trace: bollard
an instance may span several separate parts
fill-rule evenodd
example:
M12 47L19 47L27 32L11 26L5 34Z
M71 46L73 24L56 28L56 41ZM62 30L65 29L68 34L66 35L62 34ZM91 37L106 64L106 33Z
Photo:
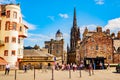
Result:
M80 67L79 74L80 72L80 77L82 77L81 74L81 69Z
M50 80L54 80L54 69L52 67L52 79Z
M35 66L34 68L34 80L35 80Z
M69 68L69 77L71 80L71 70Z
M91 76L91 72L89 67L89 76Z
M16 80L17 74L17 70L15 68L15 80Z
M94 75L94 70L92 68L92 75Z

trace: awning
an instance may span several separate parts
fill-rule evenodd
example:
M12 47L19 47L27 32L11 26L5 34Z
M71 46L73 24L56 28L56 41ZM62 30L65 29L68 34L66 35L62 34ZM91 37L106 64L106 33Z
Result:
M6 65L7 63L1 56L0 59L0 65Z

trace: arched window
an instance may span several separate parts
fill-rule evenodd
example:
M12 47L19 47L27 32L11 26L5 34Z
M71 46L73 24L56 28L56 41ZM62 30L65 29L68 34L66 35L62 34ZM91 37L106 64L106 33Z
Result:
M15 56L16 55L15 50L12 50L12 54L10 55Z
M15 30L17 29L17 23L15 22L14 21L12 26L14 31Z
M8 20L5 25L5 30L8 30L10 26L10 22Z
M8 50L5 50L4 52L4 56L8 56Z
M10 18L10 11L7 11L7 13L6 17L9 18Z
M19 31L22 31L22 28L21 25Z

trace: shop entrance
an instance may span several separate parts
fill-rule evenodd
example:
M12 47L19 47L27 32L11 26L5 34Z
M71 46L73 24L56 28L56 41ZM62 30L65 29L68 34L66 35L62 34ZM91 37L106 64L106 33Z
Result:
M105 70L106 68L104 64L106 58L102 57L97 57L95 58L86 58L84 59L84 63L85 67L87 67L88 69L89 64L92 64L93 68L98 69L104 68ZM102 67L101 66L102 63Z

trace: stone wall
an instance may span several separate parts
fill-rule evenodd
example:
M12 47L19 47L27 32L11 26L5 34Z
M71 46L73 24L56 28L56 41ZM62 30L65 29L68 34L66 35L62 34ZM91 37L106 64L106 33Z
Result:
M120 63L120 53L114 53L114 63Z

